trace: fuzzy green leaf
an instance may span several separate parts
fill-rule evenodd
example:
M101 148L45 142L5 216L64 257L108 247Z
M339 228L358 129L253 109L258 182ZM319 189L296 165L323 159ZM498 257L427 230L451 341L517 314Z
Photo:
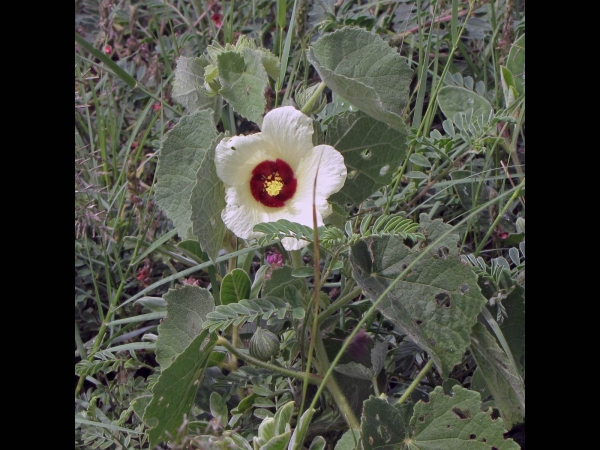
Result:
M206 153L211 146L217 134L212 118L212 112L208 110L201 110L191 115L182 117L180 121L166 135L161 147L156 176L156 201L160 208L164 210L182 239L193 239L191 232L192 221L190 217L192 209L190 201L192 189L196 183L196 175Z
M345 27L332 33L325 34L315 42L308 52L307 57L328 87L345 98L353 105L374 118L400 130L405 130L406 126L401 117L404 107L408 104L409 88L413 72L408 65L407 60L378 36L362 29Z
M390 127L384 123L374 119L363 112L347 113L340 116L335 116L329 125L325 143L332 146L342 154L348 170L349 175L342 189L330 197L332 201L347 208L351 208L358 205L377 190L391 182L393 173L406 156L406 133Z
M292 433L291 430L279 435L272 438L265 444L261 446L259 450L283 450L286 448Z
M360 437L360 432L355 429L348 429L337 442L334 450L353 450L360 449L360 443L359 445Z
M191 285L186 285L178 289L170 289L163 297L167 302L167 316L158 327L159 336L156 345L156 358L164 371L202 330L202 326L207 314L214 310L215 306L211 293L205 289Z
M274 434L276 435L283 434L287 425L289 424L293 414L294 408L294 401L290 401L282 406L275 414L274 420L275 418Z
M269 279L265 281L262 293L263 296L272 296L284 299L285 295L284 295L286 286L293 286L300 290L303 288L303 281L300 279L292 277L292 267L285 265L281 267L273 270Z
M320 436L316 436L312 441L310 445L308 450L324 450L325 448L326 443L327 443L324 438Z
M196 183L192 190L190 199L191 207L191 218L193 233L198 239L201 247L213 262L217 258L219 250L223 247L223 241L227 233L227 229L221 218L221 212L226 206L224 185L217 174L214 162L214 155L216 146L221 139L221 135L214 139L203 160L196 174Z
M465 113L471 108L475 114L478 110L482 110L484 119L488 118L493 109L490 103L483 97L474 92L459 86L444 86L439 90L438 97L438 102L442 111L447 118L452 120L456 113Z
M519 371L524 375L525 343L525 288L516 284L513 290L502 302L508 316L500 326L501 330L504 335ZM503 271L508 272L505 268Z
M226 404L221 395L216 392L212 392L210 396L210 411L213 416L221 425L225 426L228 421L228 409Z
M194 338L184 351L180 353L170 366L163 370L157 382L153 388L153 398L146 408L143 419L150 428L148 432L151 448L155 447L162 440L166 440L170 436L176 436L178 428L182 425L185 414L189 417L191 408L199 385L200 380L209 361L211 352L216 342L211 336L210 343L201 348L210 333L206 330Z
M266 104L265 91L268 81L268 77L262 62L261 52L246 47L241 53L233 51L224 52L218 55L219 78L222 85L220 92L223 97L230 103L234 110L247 119L261 125Z
M525 33L518 40L514 42L510 49L506 64L512 75L517 92L521 95L525 93Z
M189 58L181 56L177 61L177 66L174 75L172 98L187 109L188 115L203 109L215 109L215 96L209 96L204 84L205 69L209 62L205 57L197 57Z
M404 441L409 432L408 428L413 406L410 402L399 406L390 404L385 400L376 397L372 397L364 402L364 407L361 419L361 437L364 450L393 450L401 448Z
M231 273L226 275L223 279L221 287L221 301L224 306L231 303L236 303L243 299L248 299L250 294L251 283L250 279L244 270L235 268Z
M499 450L519 450L519 445L511 439L505 439L502 434L506 432L503 425L502 419L493 420L491 416L491 409L486 412L481 411L481 401L479 393L464 388L458 385L453 387L454 393L452 397L444 395L443 388L439 385L429 395L429 403L419 401L414 407L414 413L410 423L412 429L411 444L421 450L488 450L492 448Z
M379 304L378 309L382 314L403 330L414 341L431 355L442 376L446 378L454 365L460 362L465 351L470 344L471 329L477 320L477 316L486 302L477 283L477 276L443 244L432 249L399 281ZM355 278L370 299L374 302L418 254L403 244L402 240L395 236L371 236L360 240L352 248L352 265Z
M483 324L479 323L473 328L471 351L478 365L478 369L483 376L500 412L506 427L510 428L517 423L522 422L525 415L525 387L522 379L504 351L500 347L494 337Z

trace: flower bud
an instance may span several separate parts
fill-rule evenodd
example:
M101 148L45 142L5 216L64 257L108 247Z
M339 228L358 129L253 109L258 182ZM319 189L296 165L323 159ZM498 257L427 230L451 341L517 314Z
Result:
M300 110L307 104L309 100L317 90L320 84L316 84L305 89L301 84L296 88L295 95L295 100L297 105ZM325 95L321 92L318 98L313 102L309 108L305 113L308 114L317 114L325 107L327 103L327 99Z
M262 361L267 361L278 354L280 346L279 339L277 335L267 330L263 330L259 326L250 341L249 348L250 355Z

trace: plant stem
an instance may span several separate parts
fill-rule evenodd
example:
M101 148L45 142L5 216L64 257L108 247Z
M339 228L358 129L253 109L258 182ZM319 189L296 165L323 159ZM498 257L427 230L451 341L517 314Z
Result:
M234 347L231 344L228 340L222 337L219 337L215 345L220 345L226 348L234 355L248 363L291 377L301 380L305 380L305 373L298 371L274 365L255 358L248 354L244 354ZM320 376L313 374L309 374L308 381L314 384L319 385L323 382Z
M93 347L89 354L88 359L91 363L93 359L94 355L102 343L108 324L111 320L113 315L118 309L117 304L123 292L126 282L133 267L133 265L129 265L126 272L122 278L117 291L110 302L109 308L104 318L94 342ZM75 390L75 398L77 398L85 380L85 376L81 376ZM136 259L140 246L139 239L132 256L132 261Z
M301 250L291 250L290 253L292 261L292 264L295 269L303 266L303 263L301 255Z
M318 319L318 324L321 325L327 317L328 317L343 306L344 306L354 299L354 298L362 293L362 287L357 287L352 291L348 294L343 297L339 298L335 301L325 310L320 313Z
M326 382L332 376L335 365L337 364L348 347L352 339L367 320L375 311L378 306L381 302L401 279L408 274L413 267L427 255L429 251L445 239L451 232L464 224L482 210L501 200L502 198L507 197L512 190L508 190L497 197L471 210L469 214L455 225L440 235L436 240L432 242L415 257L407 266L389 285L373 303L372 305L345 340L337 355L324 375L322 379ZM308 425L303 429L296 429L299 444L295 446L294 450L300 448L306 434ZM318 389L308 410L313 410L326 384L321 384ZM311 417L307 417L307 422L310 422Z
M350 428L356 429L360 429L360 424L348 402L346 397L342 392L333 376L326 381L326 386L332 396ZM318 364L320 367L320 372L324 372L321 368L329 367L330 363L326 351L321 335L318 332L313 339L315 343L315 349L318 359Z
M431 358L426 364L404 393L397 402L396 404L399 405L403 404L410 395L418 385L422 379L427 373L433 365L433 359Z
M521 190L525 184L525 178L523 178L521 182L517 187L510 199L507 202L503 208L498 214L496 218L486 234L479 244L477 248L474 253L475 256L479 256L480 252L490 236L495 229L502 217L508 209L513 201L517 198Z

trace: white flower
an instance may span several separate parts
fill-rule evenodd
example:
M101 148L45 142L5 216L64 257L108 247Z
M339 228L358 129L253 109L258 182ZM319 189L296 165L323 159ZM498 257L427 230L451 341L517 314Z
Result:
M347 172L342 154L329 145L313 146L312 140L313 130L312 119L290 106L275 109L266 114L263 121L262 132L246 136L236 136L223 139L216 148L215 161L217 174L225 184L227 206L222 212L222 218L226 226L240 238L253 239L262 236L252 230L256 224L284 219L312 227L313 188L318 167L318 176L316 182L315 201L318 226L323 226L323 219L332 213L327 198L341 189L346 180ZM285 250L298 250L309 243L286 237L282 242Z

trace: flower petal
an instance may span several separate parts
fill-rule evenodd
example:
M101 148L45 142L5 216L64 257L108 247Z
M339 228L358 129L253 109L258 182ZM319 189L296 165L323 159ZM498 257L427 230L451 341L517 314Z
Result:
M274 160L274 156L267 151L261 133L245 136L236 136L229 138L224 138L217 146L215 152L215 163L217 174L222 181L228 186L240 185L249 186L250 181L253 169L260 163L266 160Z
M314 179L318 166L318 172L315 197L317 208L325 217L331 213L331 209L326 199L331 195L339 191L344 185L347 175L347 171L343 157L339 152L332 147L327 145L319 145L310 152L300 161L296 175L298 181L296 194L294 200L301 203L309 202L312 206Z
M314 131L313 128L312 119L302 113L293 107L287 106L274 109L265 115L262 127L262 135L269 152L275 154L290 165L294 171L297 169L299 161L313 148L312 137Z
M253 227L259 223L268 222L269 218L263 206L254 200L249 190L245 187L238 187L234 186L226 189L226 199L227 205L221 214L223 221L228 228L239 237L248 240L260 237L263 233L257 233L253 231Z
M311 243L309 242L304 240L300 240L293 238L286 237L281 240L281 242L286 251L297 250L299 250L304 247L305 247Z
M286 219L293 222L313 228L312 205L312 201L309 203L302 203L297 201L295 202L290 202L283 208L271 211L271 210L268 211L269 221L272 222L282 219ZM298 240L294 238L284 238L281 242L286 250L297 250L309 245L309 242L304 240ZM323 226L323 216L317 207L317 227Z

